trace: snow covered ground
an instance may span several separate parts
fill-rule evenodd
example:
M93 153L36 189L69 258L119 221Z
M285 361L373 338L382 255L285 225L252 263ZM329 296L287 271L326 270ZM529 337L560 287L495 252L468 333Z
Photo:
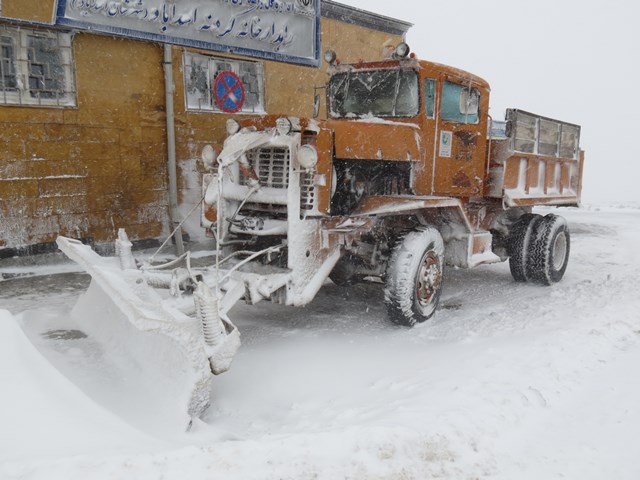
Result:
M154 398L132 364L103 349L82 332L82 321L69 318L69 311L87 279L66 272L64 286L54 276L40 277L9 298L0 296L0 306L17 316L18 326L7 312L0 312L0 479L9 479L317 479L596 479L637 480L640 476L640 392L637 370L640 364L640 224L640 205L559 210L568 219L572 233L572 256L564 280L551 288L513 283L507 264L485 266L469 271L448 269L440 310L432 321L413 329L397 328L386 322L381 287L369 284L345 290L328 283L313 304L301 310L265 304L236 307L232 313L244 341L230 371L217 379L212 395L213 405L206 418L188 433L168 427L153 403Z

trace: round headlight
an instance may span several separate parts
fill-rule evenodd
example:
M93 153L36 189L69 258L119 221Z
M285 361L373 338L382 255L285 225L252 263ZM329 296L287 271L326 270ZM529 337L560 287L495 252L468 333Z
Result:
M217 158L218 154L215 148L211 145L206 145L203 149L201 155L204 165L207 170L213 170L215 167L215 162Z
M395 56L398 58L405 58L409 55L410 51L410 47L405 42L398 44L395 50Z
M237 121L233 119L228 119L226 123L226 127L228 135L233 135L239 132L241 128L241 126L238 121Z
M305 144L300 147L298 151L298 161L301 167L307 170L311 170L317 165L318 159L318 154L315 148L311 145Z
M282 117L277 119L276 124L276 131L281 135L285 135L289 134L292 130L292 124L290 120L286 117Z
M336 55L335 51L331 50L328 50L324 53L323 57L326 63L330 64L328 65L333 65L336 61L337 56Z

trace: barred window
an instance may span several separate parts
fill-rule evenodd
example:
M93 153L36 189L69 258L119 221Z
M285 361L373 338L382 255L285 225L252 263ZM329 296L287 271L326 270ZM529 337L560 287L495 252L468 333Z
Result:
M0 36L0 88L5 89L15 89L17 84L16 79L15 64L14 60L15 56L15 50L13 38L9 36Z
M0 26L0 104L56 106L75 106L75 90L73 76L71 37L70 33L44 31L18 27Z
M185 101L187 110L220 112L224 111L215 99L213 91L216 79L220 73L225 71L232 72L241 80L244 93L244 100L238 113L264 113L264 77L262 64L258 62L243 61L202 55L189 52L184 53L184 67Z

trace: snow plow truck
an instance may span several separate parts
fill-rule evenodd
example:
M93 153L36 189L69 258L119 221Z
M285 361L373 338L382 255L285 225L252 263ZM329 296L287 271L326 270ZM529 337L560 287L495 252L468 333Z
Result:
M445 265L466 268L508 260L514 281L550 285L562 279L569 259L570 235L566 220L554 214L543 216L531 212L535 205L574 206L579 205L584 154L579 145L580 126L509 108L503 122L489 116L489 84L481 78L455 68L416 59L405 44L399 44L393 57L383 61L341 65L330 50L324 56L330 66L326 92L326 118L318 119L318 94L313 118L270 115L228 120L225 144L205 146L201 156L207 173L203 175L202 224L212 238L213 263L205 268L192 268L189 253L164 266L134 259L124 230L116 241L117 258L100 257L78 241L59 237L58 246L92 275L92 287L107 295L115 306L106 322L118 322L134 332L131 336L162 337L164 343L173 345L175 357L164 355L160 362L173 364L180 381L189 385L185 402L187 414L196 418L207 408L212 377L228 369L241 338L227 314L240 299L252 305L264 300L299 307L312 301L328 277L342 287L365 281L384 282L384 300L390 322L407 327L429 320L436 312L444 281ZM176 370L178 362L188 366Z

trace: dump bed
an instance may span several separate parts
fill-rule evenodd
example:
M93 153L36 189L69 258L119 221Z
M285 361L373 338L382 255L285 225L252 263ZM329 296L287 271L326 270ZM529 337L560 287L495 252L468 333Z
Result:
M559 205L577 205L580 200L584 153L579 146L580 126L548 118L516 109L508 109L505 122L493 122L490 133L489 166L489 180L487 196L503 198L506 206Z

